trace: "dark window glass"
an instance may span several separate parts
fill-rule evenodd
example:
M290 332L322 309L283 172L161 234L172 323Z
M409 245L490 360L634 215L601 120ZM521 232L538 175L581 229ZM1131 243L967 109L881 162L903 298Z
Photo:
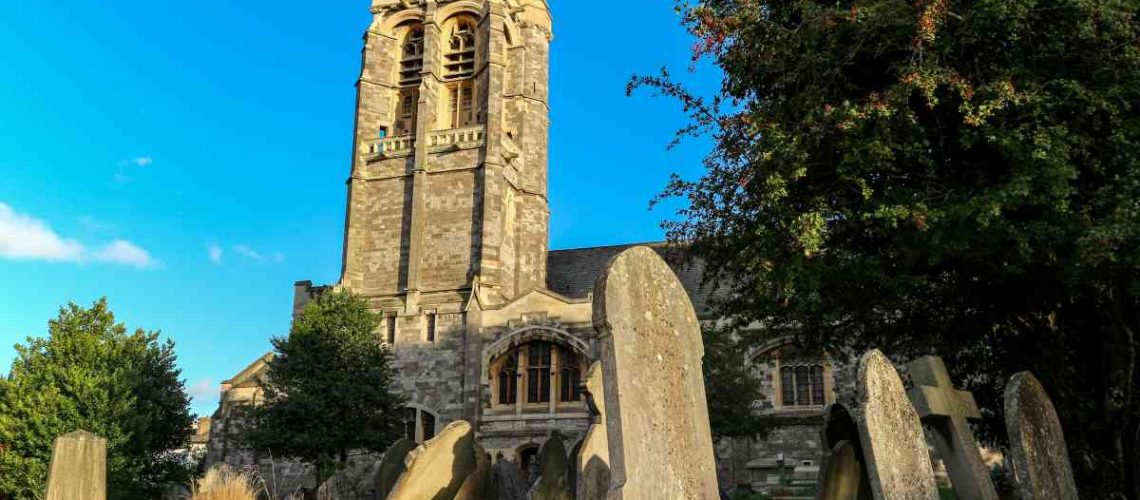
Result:
M518 363L516 355L510 355L504 362L502 369L498 374L499 403L504 405L515 404L517 400L517 367Z
M404 417L405 437L412 441L416 441L416 409L412 408L405 408L403 411Z
M396 339L396 327L397 315L393 313L388 315L386 324L387 330L387 335L386 339L389 344L394 344Z
M433 438L435 434L436 419L434 415L426 411L420 412L421 418L421 424L423 439L425 442Z
M782 401L784 406L795 406L795 387L793 369L790 367L785 367L781 369L781 393Z
M551 350L550 344L539 342L529 344L528 351L528 403L546 403L550 402Z
M795 368L796 391L795 404L801 406L810 404L810 369L806 366L799 366Z
M811 367L812 399L812 405L824 405L824 386L823 367L818 365Z
M436 331L437 315L433 313L427 315L427 338L428 342L435 342L436 336Z

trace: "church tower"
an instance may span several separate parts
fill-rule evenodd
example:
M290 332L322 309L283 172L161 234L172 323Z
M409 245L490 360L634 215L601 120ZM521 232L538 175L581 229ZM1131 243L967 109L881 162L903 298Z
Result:
M548 92L548 59L552 20L544 0L372 0L373 20L365 36L358 92L352 167L349 180L344 259L340 286L369 298L379 311L402 318L457 313L477 287L483 300L501 303L545 285L549 214L547 198ZM421 325L421 330L434 329L435 325Z

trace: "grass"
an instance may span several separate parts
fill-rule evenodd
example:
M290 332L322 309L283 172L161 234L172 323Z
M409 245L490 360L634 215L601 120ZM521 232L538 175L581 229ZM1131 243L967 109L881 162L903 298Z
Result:
M256 479L250 474L233 470L227 466L221 465L213 468L208 471L203 479L199 480L192 492L192 500L257 500Z

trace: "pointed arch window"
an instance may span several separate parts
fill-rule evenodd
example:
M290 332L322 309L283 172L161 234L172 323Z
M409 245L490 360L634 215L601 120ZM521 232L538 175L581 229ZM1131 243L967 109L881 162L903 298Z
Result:
M783 407L802 407L821 406L825 404L825 380L824 368L822 364L798 364L800 365L784 366L780 368L780 393Z
M446 25L447 42L443 62L444 66L443 79L468 78L474 74L476 59L476 25L474 19L464 16L451 19Z
M422 25L415 24L408 27L402 41L399 70L400 71L399 80L401 86L414 85L419 83L422 78L424 51L424 31Z

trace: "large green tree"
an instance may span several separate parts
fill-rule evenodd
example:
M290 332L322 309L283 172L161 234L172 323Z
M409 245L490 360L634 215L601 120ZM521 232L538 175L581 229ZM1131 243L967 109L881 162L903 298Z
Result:
M688 208L666 225L672 240L685 243L735 291L725 310L745 322L762 321L773 332L796 331L804 343L858 349L875 346L905 354L938 353L979 397L988 417L983 429L990 440L1000 443L1000 391L1009 374L1032 369L1049 389L1061 415L1080 485L1089 498L1140 497L1140 422L1136 338L1140 318L1140 2L1133 0L704 0L677 5L688 28L697 38L694 57L707 57L724 71L724 85L715 99L693 96L667 74L635 78L631 86L646 85L681 99L695 120L684 132L713 134L715 145L700 179L675 178L663 195L687 198Z
M264 404L249 411L254 423L248 439L255 450L281 457L298 458L314 465L318 485L345 464L349 452L359 450L382 452L402 436L404 397L393 390L394 378L390 352L384 348L376 331L381 317L370 311L366 300L345 291L324 293L308 303L294 323L288 337L274 339L275 356L268 364L267 381L264 386Z
M189 399L177 368L173 342L158 343L158 333L139 330L129 334L123 324L117 323L104 298L86 309L71 303L50 324L47 338L29 338L26 344L16 346L17 357L7 378L0 378L0 443L5 448L0 454L0 495L20 500L43 497L54 438L81 429L107 439L109 499L157 498L163 483L188 481L187 471L178 457L168 451L184 446L190 434Z

